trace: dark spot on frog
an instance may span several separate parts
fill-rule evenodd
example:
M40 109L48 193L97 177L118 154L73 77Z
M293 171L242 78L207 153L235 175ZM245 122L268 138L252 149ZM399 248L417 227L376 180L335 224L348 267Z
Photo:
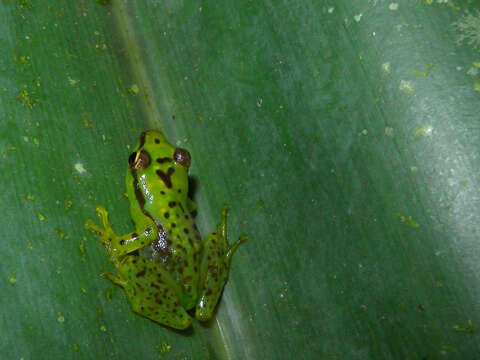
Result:
M186 250L182 245L178 244L176 246L178 250L183 251L181 252L186 252Z
M125 245L125 240L123 239L121 240L120 240L119 244L121 245Z
M165 195L165 193L162 189L160 192L161 195Z
M166 157L162 157L164 158L157 158L156 161L161 164L162 164L166 162L172 162L173 160L173 159Z
M189 219L189 215L187 214L185 215L185 219L189 220L187 219Z
M180 189L177 190L179 194L180 193L183 191Z
M166 173L159 169L156 172L156 173L160 178L168 189L172 187L171 176L174 172L175 171L174 168L168 168L167 173Z
M160 287L156 284L152 282L150 285L158 290L160 290Z
M166 213L165 211L164 216L167 220L168 219L170 215L167 211Z
M184 230L183 230L185 234L189 234L189 232L188 228L184 228Z
M136 276L137 278L142 277L145 275L146 271L145 269L141 271L136 274Z
M168 203L168 206L171 208L175 207L176 203L175 201L172 201Z
M160 142L161 141L157 138L154 140L156 144L159 144Z
M189 236L188 241L191 247L192 246L193 248L193 242L192 237L191 239Z
M171 227L174 228L176 227L176 223L171 223Z
M211 295L213 293L212 289L209 288L206 293L207 296Z

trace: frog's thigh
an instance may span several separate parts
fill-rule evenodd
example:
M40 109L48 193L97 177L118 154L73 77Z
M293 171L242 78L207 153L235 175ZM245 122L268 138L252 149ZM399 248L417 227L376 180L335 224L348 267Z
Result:
M129 301L133 310L141 315L159 323L177 329L185 329L189 327L191 323L191 318L180 304L176 294L176 290L167 272L160 271L159 265L154 263L139 256L128 256L122 262L119 269L121 276L127 280L126 285L122 285L125 289Z
M195 316L199 321L205 321L211 318L215 309L217 303L228 277L229 265L226 255L228 249L228 245L224 237L217 233L214 233L207 236L204 240L204 253L200 271L201 287L200 298L197 304Z

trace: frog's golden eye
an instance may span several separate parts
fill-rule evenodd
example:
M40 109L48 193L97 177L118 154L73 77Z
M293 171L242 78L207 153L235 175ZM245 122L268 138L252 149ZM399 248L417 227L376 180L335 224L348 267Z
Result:
M187 150L179 148L176 148L173 155L174 162L179 164L187 168L189 168L191 159L189 152Z
M140 169L146 169L150 164L151 160L150 156L147 151L142 150L140 151L134 152L130 155L128 160L130 169L131 168Z

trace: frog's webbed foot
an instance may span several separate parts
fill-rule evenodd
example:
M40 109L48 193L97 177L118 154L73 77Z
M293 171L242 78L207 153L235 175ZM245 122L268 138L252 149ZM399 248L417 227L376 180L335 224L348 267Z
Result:
M228 206L222 205L222 221L217 227L217 231L208 235L203 242L203 255L200 278L201 290L199 301L196 307L196 318L201 321L207 321L212 316L226 282L227 282L232 255L240 245L246 241L246 237L243 233L234 244L230 246L227 239L227 218Z

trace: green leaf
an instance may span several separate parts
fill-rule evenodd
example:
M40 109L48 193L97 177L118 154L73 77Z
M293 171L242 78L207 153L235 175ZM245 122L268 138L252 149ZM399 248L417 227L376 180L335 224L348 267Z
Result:
M241 1L205 2L183 1L51 1L5 0L0 2L0 123L1 243L0 354L7 359L65 358L214 359L374 359L469 359L480 353L477 329L480 325L479 237L480 191L480 91L480 14L474 1L431 0L381 1ZM231 241L244 231L249 239L234 256L230 276L215 318L206 326L195 321L190 331L176 332L132 313L122 290L100 277L101 271L112 267L100 242L84 230L84 221L95 216L95 205L104 204L109 210L113 227L119 234L133 229L124 192L124 175L127 158L140 133L149 128L161 129L173 143L189 149L192 155L192 175L199 228L205 236L220 219L221 203L230 205L229 229Z

